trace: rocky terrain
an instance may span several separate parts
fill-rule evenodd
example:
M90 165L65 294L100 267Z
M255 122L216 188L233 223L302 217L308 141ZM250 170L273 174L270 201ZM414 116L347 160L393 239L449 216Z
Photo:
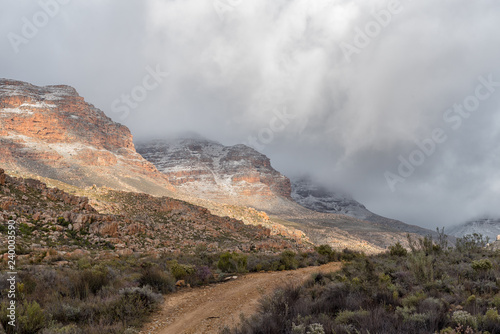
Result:
M94 187L87 189L88 194L93 193L93 199L73 195L57 188L52 188L37 180L11 177L0 168L0 223L3 228L0 237L0 247L6 250L7 238L5 231L6 220L15 219L20 238L17 246L22 257L27 257L32 260L60 261L64 265L64 257L92 253L97 257L111 257L136 253L158 254L172 252L191 252L200 247L209 251L239 251L276 252L284 249L303 250L311 249L311 244L301 237L295 239L273 233L270 229L260 226L247 225L242 222L231 218L212 215L208 210L185 202L165 197L155 197L145 194L129 193Z
M101 213L120 215L135 207L137 214L149 208L162 208L163 203L174 203L174 198L208 210L196 214L218 216L221 220L211 219L224 225L227 219L241 221L248 225L262 226L271 236L303 243L329 244L336 249L350 248L369 253L379 252L397 241L405 242L407 233L428 234L433 232L372 214L360 204L351 199L339 200L328 194L295 189L293 195L298 204L292 199L292 186L290 180L273 168L268 157L244 145L227 146L204 139L181 139L170 141L152 141L134 146L132 135L126 127L114 122L101 111L85 101L73 88L66 86L53 86L39 87L18 81L2 79L0 83L0 166L14 176L34 178L89 198L93 207ZM187 241L200 237L209 243L210 236L181 235L177 241L182 249ZM162 239L164 234L157 230L145 229L149 233L153 233L159 246L172 250ZM129 212L127 218L146 222L150 221ZM113 225L112 230L123 228L130 222L124 221ZM119 192L140 192L148 195L123 194ZM159 201L151 196L169 196ZM109 238L120 239L122 235L118 234ZM192 228L203 231L200 224ZM112 204L114 200L122 204ZM62 218L68 221L67 215Z
M350 248L369 253L379 252L398 241L406 245L406 234L411 233L420 235L435 234L435 232L376 215L348 196L335 194L315 185L306 179L297 180L292 184L288 178L272 168L269 158L262 154L244 145L226 146L213 141L197 138L185 138L173 140L158 140L136 144L138 152L157 167L182 194L197 198L185 197L189 201L207 207L213 208L201 203L199 198L212 200L210 203L223 203L238 206L249 206L266 212L272 221L291 230L300 230L313 242L317 244L327 243L336 249ZM221 210L215 209L214 213Z
M166 175L170 183L182 191L200 198L211 199L229 203L253 206L260 209L267 208L279 197L290 199L291 186L290 180L272 167L269 158L249 147L244 145L225 146L217 142L196 138L168 140L158 140L137 144L137 151L147 160L153 163L160 171Z
M500 235L500 219L488 218L484 218L467 222L463 224L451 227L446 229L447 233L456 237L462 237L466 235L471 235L475 233L483 235L484 237L488 237L490 241L495 241L498 235Z
M53 178L78 186L97 185L105 185L118 189L159 194L166 194L173 189L166 179L152 164L141 157L135 150L130 131L127 127L114 122L101 111L81 98L73 87L65 86L52 86L40 87L14 80L0 79L0 166L7 170Z

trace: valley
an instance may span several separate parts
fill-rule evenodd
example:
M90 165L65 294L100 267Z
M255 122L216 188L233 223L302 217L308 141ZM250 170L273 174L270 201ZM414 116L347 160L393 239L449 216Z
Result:
M384 253L396 243L409 249L411 240L419 240L422 236L440 237L436 232L377 215L347 194L330 190L307 178L291 179L273 168L271 161L267 156L245 145L228 146L200 137L134 143L133 137L128 128L111 120L101 111L86 101L70 86L39 87L23 82L3 79L0 84L0 223L15 222L20 230L17 247L19 272L32 286L43 285L39 278L50 272L54 279L52 296L48 296L29 290L20 312L26 313L39 308L57 320L54 328L68 330L77 324L90 333L98 329L98 322L85 323L80 314L85 311L106 324L106 331L130 325L138 329L146 323L143 333L215 333L223 329L240 325L240 313L250 315L257 311L258 300L284 284L302 284L313 272L339 270L339 261L350 261L356 257ZM127 309L135 298L144 298L141 313L135 315ZM47 306L60 294L64 307L49 312ZM0 247L7 248L8 238L4 228L0 238ZM39 315L39 327L49 326L48 319ZM127 323L116 325L121 312L125 312ZM63 282L68 274L74 280L66 289ZM103 310L91 309L97 299ZM5 267L7 259L4 255L0 263ZM123 303L123 308L116 308L115 303Z

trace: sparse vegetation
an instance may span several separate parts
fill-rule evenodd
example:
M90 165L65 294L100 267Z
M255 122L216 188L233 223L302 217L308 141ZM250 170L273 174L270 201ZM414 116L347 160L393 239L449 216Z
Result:
M51 188L38 180L10 177L0 168L1 183L0 190L0 245L5 255L8 245L7 220L15 219L17 229L16 252L18 326L15 333L119 333L136 331L148 317L157 307L162 294L170 293L183 286L197 286L221 281L236 273L281 270L320 264L329 261L329 257L316 253L307 241L290 239L285 235L272 234L270 230L258 224L246 225L232 218L213 215L207 210L188 203L170 198L102 189L89 190L99 211L90 205L89 198L72 195L58 188ZM0 274L0 323L4 328L7 322L8 284L5 274ZM262 219L268 221L267 216L255 210L248 210ZM4 257L0 262L5 273L7 262ZM74 188L74 194L88 191Z
M237 272L241 273L247 271L247 262L248 258L246 255L240 254L234 252L232 253L226 252L221 254L217 264L217 268L224 272Z
M29 264L18 269L19 275L19 320L18 333L122 333L129 328L139 328L157 308L162 300L162 295L176 291L178 281L184 281L180 286L188 284L194 286L222 281L229 274L267 270L282 270L321 264L329 261L331 254L320 254L316 252L298 253L286 250L280 254L238 253L209 253L202 247L198 247L195 253L151 257L144 255L133 255L102 261L93 259L89 256L74 257L65 267ZM6 277L0 276L0 289L2 293L0 303L0 322L7 330L7 312ZM345 252L346 256L352 256L351 252Z
M286 286L261 301L259 314L245 320L240 328L231 330L233 334L270 333L304 334L309 333L468 333L500 333L500 318L498 311L500 300L500 254L485 247L488 242L479 235L472 235L458 240L455 248L448 247L443 238L436 240L427 237L416 240L409 238L410 252L398 243L389 248L388 252L374 256L356 256L337 273L316 275L302 286ZM316 250L324 256L330 256L329 248L321 246Z

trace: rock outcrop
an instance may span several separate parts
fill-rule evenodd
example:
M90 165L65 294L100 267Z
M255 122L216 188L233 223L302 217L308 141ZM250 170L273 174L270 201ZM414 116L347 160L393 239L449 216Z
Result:
M173 189L165 178L152 164L141 157L135 150L131 133L127 127L114 122L101 111L81 98L74 88L65 85L40 87L14 80L0 79L0 165L9 170L59 179L74 185L85 186L94 184L112 186L117 189L145 191L159 183L164 188Z
M0 247L6 248L8 240L5 226L8 220L14 220L18 230L18 245L32 254L46 253L51 249L61 256L72 256L76 250L97 253L105 252L117 256L135 253L156 254L175 252L193 252L199 246L210 252L235 251L279 252L285 249L292 249L296 251L310 250L312 246L303 235L297 235L294 240L290 235L286 238L265 227L248 225L235 219L213 215L206 209L182 201L164 197L92 187L86 190L92 198L73 195L57 188L52 188L38 180L13 177L6 174L0 168L0 227Z
M265 208L268 202L281 198L291 200L291 187L290 180L272 167L269 158L249 147L244 145L225 146L219 143L203 139L179 139L170 141L160 140L137 144L137 151L146 159L151 162L163 173L167 176L170 183L186 193L202 198L219 200L223 202Z

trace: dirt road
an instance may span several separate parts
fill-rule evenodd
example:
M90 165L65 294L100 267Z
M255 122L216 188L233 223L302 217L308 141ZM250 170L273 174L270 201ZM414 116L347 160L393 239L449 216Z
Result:
M187 288L176 293L166 296L162 309L153 317L153 321L142 330L139 334L216 334L226 326L233 327L240 322L240 314L251 315L257 310L258 302L262 295L271 293L274 289L287 283L301 283L317 272L330 272L340 269L340 263L331 263L318 267L310 267L292 271L264 273L254 273L240 276L236 279L225 283L215 284L198 288Z

